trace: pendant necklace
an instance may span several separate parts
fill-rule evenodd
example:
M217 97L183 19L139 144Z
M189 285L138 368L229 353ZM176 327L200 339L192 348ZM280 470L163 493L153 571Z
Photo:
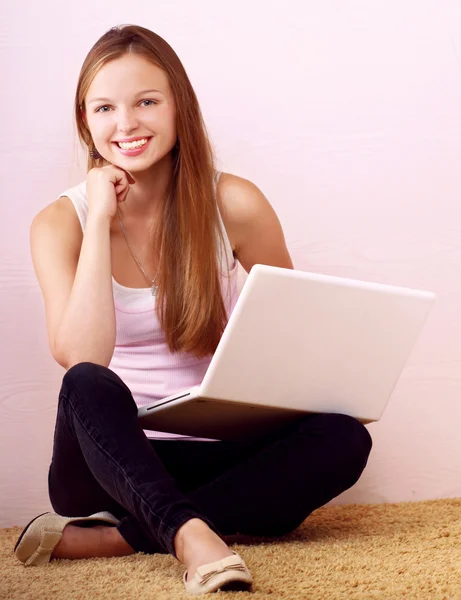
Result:
M158 286L155 284L159 271L160 265L161 253L160 252L159 264L153 280L151 280L137 258L130 245L122 222L118 208L117 209L117 214L123 234L125 238L128 247L134 259L142 272L148 281L151 282L151 292L154 297L157 295Z

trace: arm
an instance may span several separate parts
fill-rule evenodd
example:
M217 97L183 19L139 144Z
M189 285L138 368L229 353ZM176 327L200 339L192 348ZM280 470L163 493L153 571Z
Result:
M44 298L49 344L52 355L58 363L66 369L80 362L87 361L107 366L110 362L115 344L115 318L111 274L110 237L110 219L100 217L88 219L83 237L78 218L69 199L62 197L41 211L33 220L30 231L30 241L33 265Z
M254 264L262 264L293 269L293 264L287 248L281 225L274 210L259 188L249 181L233 175L223 173L218 183L218 201L223 220L235 255L245 270L249 272Z

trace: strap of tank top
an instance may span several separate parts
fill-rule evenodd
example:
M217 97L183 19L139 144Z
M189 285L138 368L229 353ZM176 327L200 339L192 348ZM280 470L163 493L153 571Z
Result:
M217 185L222 172L216 170L214 180L216 201L217 205L219 222L222 233L222 236L224 244L224 252L227 259L228 269L232 268L234 261L233 252L221 214L217 200Z

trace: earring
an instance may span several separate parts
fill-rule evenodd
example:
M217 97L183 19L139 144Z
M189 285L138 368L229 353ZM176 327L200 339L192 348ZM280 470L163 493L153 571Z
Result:
M93 158L95 160L101 158L102 158L98 151L97 152L96 148L92 148L89 153L92 159Z

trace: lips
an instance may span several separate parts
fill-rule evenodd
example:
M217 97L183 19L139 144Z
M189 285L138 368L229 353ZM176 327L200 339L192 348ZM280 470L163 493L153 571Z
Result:
M152 139L152 136L147 138L137 138L140 139L147 139L147 142L141 146L128 149L121 148L117 142L113 142L114 146L118 151L120 153L125 156L137 156L144 152L149 146Z

